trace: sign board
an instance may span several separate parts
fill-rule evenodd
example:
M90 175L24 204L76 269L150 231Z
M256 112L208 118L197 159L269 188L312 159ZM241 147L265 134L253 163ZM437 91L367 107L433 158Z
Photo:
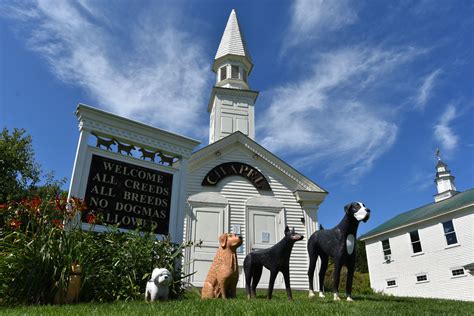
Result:
M117 224L122 231L138 228L143 231L153 231L158 239L167 235L173 243L182 243L183 236L186 196L187 166L190 155L199 142L170 132L98 109L80 103L75 113L78 119L80 132L69 191L68 199L73 197L85 200L89 211L74 219L70 226L100 232L109 230L103 224Z
M271 191L271 188L267 180L262 173L255 168L247 164L239 162L228 162L219 165L215 167L207 173L203 180L201 184L203 186L216 186L220 181L226 177L234 175L240 176L245 178L253 184L257 189L267 191Z
M93 154L85 194L85 200L88 206L88 213L93 212L101 218L102 223L114 224L118 223L120 228L133 229L140 227L146 230L150 230L157 234L168 234L169 230L170 211L173 175L168 173L100 156ZM82 222L87 222L87 213L82 216Z

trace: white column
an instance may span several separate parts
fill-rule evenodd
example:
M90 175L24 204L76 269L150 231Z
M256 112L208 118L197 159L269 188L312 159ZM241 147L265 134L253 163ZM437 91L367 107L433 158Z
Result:
M81 196L81 184L83 172L85 164L86 156L87 152L88 140L90 133L88 130L85 130L81 127L76 154L70 185L68 195L68 200L73 197L82 198L83 200L84 196ZM68 228L72 228L78 226L81 222L80 218L81 214L78 214L75 219L72 220Z
M306 225L306 236L307 236L306 240L308 240L315 231L319 230L318 219L317 212L320 204L306 203L302 202L302 208L304 212L304 216ZM315 292L319 291L319 280L320 260L317 261L313 282ZM307 259L307 267L309 267L309 256Z
M69 189L68 198L75 197L83 198L85 197L79 196L80 192L80 186L82 175L84 168L88 143L88 139L90 134L90 132L81 128L76 154L73 170L71 178L71 181Z
M176 216L175 218L176 222L174 223L175 231L174 237L172 241L176 243L182 243L183 239L183 235L185 215L186 201L187 181L187 177L188 157L182 157L180 166L180 170L177 179L179 183L178 184L176 192L178 192L178 203L176 207Z

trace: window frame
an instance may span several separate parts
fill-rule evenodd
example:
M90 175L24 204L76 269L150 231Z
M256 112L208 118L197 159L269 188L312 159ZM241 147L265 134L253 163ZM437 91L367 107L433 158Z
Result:
M416 282L417 284L430 282L428 275L428 273L420 273L415 275L416 279ZM419 280L419 278L423 278L422 277L426 278L423 280Z
M386 279L386 288L393 288L398 286L398 283L396 278L392 278L390 279ZM390 285L389 282L394 282L394 284Z
M451 247L456 245L459 244L459 241L457 237L456 230L454 226L453 220L452 219L441 223L442 224L443 230L444 237L445 235L446 245L447 247ZM446 231L446 224L447 224L450 223L452 231ZM451 243L450 242L448 238L448 235L450 236L449 238L451 238L451 236L455 236L454 237L455 242Z
M389 238L388 238L381 241L382 245L383 254L384 258L384 261L387 262L387 263L392 261L391 259L392 253ZM385 248L384 242L386 242L388 246L388 248Z
M240 69L239 65L231 65L231 71L230 78L233 79L240 79ZM236 68L236 78L234 75L234 71Z
M409 232L409 235L412 248L412 254L414 254L418 255L423 253L423 249L421 244L421 240L419 234L419 230L417 230ZM419 251L415 251L416 244L420 245L419 246ZM414 234L416 233L417 240L414 240L413 238L413 234Z
M451 274L451 278L458 278L467 276L466 269L465 271L464 267L454 267L450 269ZM456 274L455 276L454 272L456 271L460 271L458 270L462 270L462 273L460 274Z
M220 80L218 81L222 81L226 79L227 79L227 65L225 66L223 66L219 68L220 74L220 78L219 76Z

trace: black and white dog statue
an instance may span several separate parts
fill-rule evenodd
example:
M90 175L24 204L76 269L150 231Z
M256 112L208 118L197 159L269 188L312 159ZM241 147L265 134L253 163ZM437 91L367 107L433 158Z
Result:
M370 211L362 202L352 202L344 207L345 212L345 216L337 226L331 229L327 230L322 229L312 234L308 241L307 248L310 261L308 272L309 290L309 297L311 298L315 296L313 288L313 278L317 260L319 256L321 260L321 268L319 272L319 297L324 297L323 289L324 283L324 279L328 264L329 257L334 258L335 265L333 279L333 284L334 300L340 300L338 290L341 270L344 264L347 268L346 295L348 301L352 301L351 294L353 277L355 268L356 258L356 235L360 220L365 222L369 219Z
M246 290L248 299L256 297L256 289L262 274L263 267L264 267L270 270L270 277L267 298L271 300L275 280L279 272L281 271L284 277L285 285L288 299L292 300L292 294L290 284L289 261L293 246L296 241L302 240L304 236L295 232L294 227L291 231L287 225L284 231L285 235L278 243L267 249L251 252L245 257L244 264L244 268L246 284Z

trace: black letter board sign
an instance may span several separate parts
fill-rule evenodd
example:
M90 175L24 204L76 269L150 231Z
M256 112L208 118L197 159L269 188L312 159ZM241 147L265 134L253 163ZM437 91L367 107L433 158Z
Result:
M91 220L91 214L100 215L101 223L120 224L119 228L134 229L139 226L144 230L151 230L157 234L168 234L173 175L155 170L111 159L96 155L92 155L91 165L86 190L85 198L88 208L88 214L82 215L82 221L87 222Z

